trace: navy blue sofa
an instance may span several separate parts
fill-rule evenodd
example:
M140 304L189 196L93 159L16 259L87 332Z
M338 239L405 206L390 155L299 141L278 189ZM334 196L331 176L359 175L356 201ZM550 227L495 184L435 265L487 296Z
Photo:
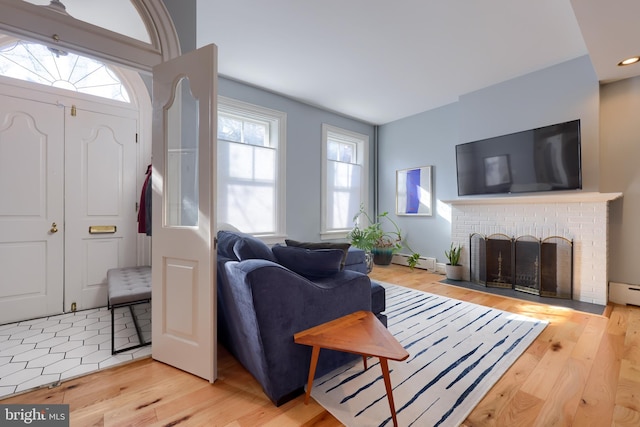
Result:
M238 232L220 231L218 235L218 280L217 285L218 307L218 335L220 343L254 376L272 402L278 406L303 393L307 381L311 352L311 347L294 344L293 337L295 333L359 310L372 310L386 326L384 287L370 280L367 275L345 267L344 252L336 253L336 249L313 250L276 245L272 248L252 236ZM318 377L358 357L352 354L322 349L315 376ZM358 250L350 257L359 256Z

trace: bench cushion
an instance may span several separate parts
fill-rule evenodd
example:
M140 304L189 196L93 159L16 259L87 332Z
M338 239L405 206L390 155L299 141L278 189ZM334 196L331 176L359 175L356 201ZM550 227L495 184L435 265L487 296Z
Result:
M122 304L151 298L151 266L138 266L136 267L116 268L108 270L107 277L109 300L110 305Z

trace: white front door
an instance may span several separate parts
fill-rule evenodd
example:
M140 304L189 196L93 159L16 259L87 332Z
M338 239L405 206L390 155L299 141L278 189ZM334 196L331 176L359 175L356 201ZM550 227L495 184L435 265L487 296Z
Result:
M63 109L53 105L0 95L0 324L18 320L60 313L63 307L64 200L64 124Z
M137 123L134 118L102 113L77 108L66 107L66 119L65 242L65 310L94 308L107 305L106 273L109 268L136 266L136 244L137 222L136 201L137 197L136 178L136 141Z
M152 322L153 358L213 382L216 375L216 257L214 241L215 235L215 181L217 118L217 89L216 46L209 45L157 66L153 70L153 110L152 153L153 163L152 186L153 190L152 307Z
M71 107L0 94L0 324L57 314L74 309L86 309L107 305L106 272L109 268L136 265L137 221L136 203L138 191L135 179L138 175L136 138L137 126L136 111L110 107L104 113L78 108L71 115Z

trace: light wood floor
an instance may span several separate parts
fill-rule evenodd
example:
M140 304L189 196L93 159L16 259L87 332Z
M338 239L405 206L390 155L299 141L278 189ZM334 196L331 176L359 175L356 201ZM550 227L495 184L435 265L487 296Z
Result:
M496 384L464 422L464 426L640 426L640 308L610 305L604 317L492 295L438 283L442 276L398 266L376 267L371 274L372 278L550 321L550 324ZM65 403L70 404L71 426L275 426L340 426L339 422L312 400L308 406L304 405L302 396L278 408L274 407L266 397L257 383L223 348L219 347L219 378L214 385L161 363L147 359L69 381L54 389L43 389L0 401L1 404L16 403L44 404Z

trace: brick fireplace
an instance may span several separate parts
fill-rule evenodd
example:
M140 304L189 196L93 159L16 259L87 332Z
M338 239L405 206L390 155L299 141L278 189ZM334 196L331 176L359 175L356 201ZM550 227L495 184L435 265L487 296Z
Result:
M513 236L527 235L542 239L551 236L558 236L573 241L573 299L585 302L603 305L607 304L608 262L608 205L610 201L622 197L621 193L570 192L545 195L483 198L464 198L446 201L452 208L451 213L452 241L460 244L464 247L461 262L465 268L464 279L469 281L469 238L472 233L479 233L484 235L503 234Z

